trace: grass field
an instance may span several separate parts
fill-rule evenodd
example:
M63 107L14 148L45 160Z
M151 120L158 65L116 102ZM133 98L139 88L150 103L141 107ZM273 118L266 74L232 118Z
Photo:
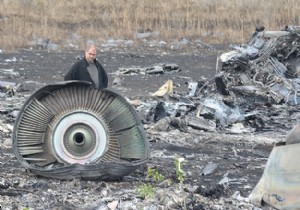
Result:
M26 46L31 41L36 38L49 39L53 42L59 44L70 38L74 34L82 37L82 45L88 38L101 42L105 41L109 38L134 40L136 32L155 31L159 32L157 39L166 40L187 38L188 39L200 39L210 44L235 43L246 41L253 32L256 27L263 26L268 30L279 30L288 25L299 25L300 13L300 0L104 0L9 0L0 0L0 49L14 49Z

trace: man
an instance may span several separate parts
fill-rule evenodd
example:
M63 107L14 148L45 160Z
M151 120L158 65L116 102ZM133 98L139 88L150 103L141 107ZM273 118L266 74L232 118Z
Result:
M85 52L85 56L74 64L64 77L64 80L79 80L91 82L94 87L100 89L107 88L108 84L108 79L106 71L104 69L101 64L97 61L96 56L96 49L95 45L90 45L86 48Z

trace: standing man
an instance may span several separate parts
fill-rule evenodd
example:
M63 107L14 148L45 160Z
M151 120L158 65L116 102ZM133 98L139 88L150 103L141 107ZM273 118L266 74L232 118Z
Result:
M94 87L100 89L107 88L108 84L108 79L106 71L104 69L101 64L97 61L96 56L96 49L95 45L90 45L86 48L85 52L85 56L81 59L79 61L75 62L71 68L67 73L64 78L64 80L79 80L91 82Z

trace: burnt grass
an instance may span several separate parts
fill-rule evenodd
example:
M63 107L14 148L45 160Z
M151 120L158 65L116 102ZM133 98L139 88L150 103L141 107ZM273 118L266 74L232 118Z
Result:
M151 157L148 163L140 167L128 176L116 181L86 180L76 180L64 181L41 177L22 167L15 157L10 146L1 145L0 152L1 177L0 188L0 201L3 209L16 209L22 207L29 207L33 209L101 209L100 205L105 207L111 201L118 200L121 207L121 202L132 202L132 206L145 207L145 209L160 209L166 204L152 199L152 203L148 200L141 197L133 190L144 183L149 183L160 188L168 189L168 187L159 185L147 177L147 167L153 167L166 178L171 179L173 183L178 183L174 162L175 157L183 157L185 161L182 169L186 172L183 183L183 191L188 194L187 203L174 205L168 209L217 209L216 205L223 205L224 209L243 208L242 201L232 201L232 195L238 190L243 198L248 196L259 180L272 147L272 140L276 142L283 141L288 130L277 133L276 126L273 131L244 134L230 134L218 131L212 132L189 128L185 133L175 128L167 132L154 132L150 129L151 125L147 124L145 128L151 151ZM109 88L123 96L133 100L137 99L144 101L151 99L151 95L169 79L173 80L175 92L179 94L188 94L188 81L197 81L203 78L211 79L214 75L217 55L227 50L226 46L202 46L204 47L180 50L146 49L121 49L99 50L98 59L103 65L109 76ZM82 51L69 50L56 52L43 50L19 50L12 53L0 53L0 68L13 69L20 74L1 77L3 81L22 83L24 88L20 94L29 95L35 90L45 85L55 83L63 80L63 76L73 63L76 57L84 55ZM140 74L126 75L116 75L117 69L126 67L142 67L153 66L160 63L176 63L182 71L170 74L144 75ZM203 170L204 166L216 163L217 167L210 173L206 174ZM229 179L227 185L218 184L224 177ZM15 57L17 61L3 64L5 59L10 59ZM121 83L117 85L112 84L116 77L120 77ZM202 201L197 200L195 195L202 196ZM173 191L165 190L167 194ZM108 193L104 193L106 188ZM134 200L132 195L136 195Z

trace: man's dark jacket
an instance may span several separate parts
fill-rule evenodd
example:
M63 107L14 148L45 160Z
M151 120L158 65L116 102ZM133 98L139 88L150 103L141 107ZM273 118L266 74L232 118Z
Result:
M82 58L74 64L66 75L65 74L64 80L79 80L91 82L94 87L95 87L95 85L93 81L88 72L87 68L89 64L85 58ZM95 59L94 62L96 67L97 67L99 79L99 89L107 88L108 84L108 79L106 71L104 69L100 63Z

